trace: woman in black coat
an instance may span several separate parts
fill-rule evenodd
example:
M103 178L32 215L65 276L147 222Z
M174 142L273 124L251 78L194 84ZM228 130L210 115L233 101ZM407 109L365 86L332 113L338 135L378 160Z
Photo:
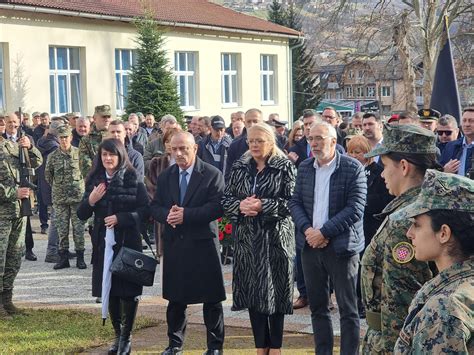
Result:
M94 165L86 180L86 191L77 212L79 219L86 220L94 214L94 219L92 237L92 262L93 266L92 285L92 293L94 297L101 297L102 277L104 262L106 228L114 228L115 239L116 243L113 248L115 258L122 245L135 250L142 251L142 246L139 228L141 220L145 217L148 200L147 192L143 183L137 181L137 174L129 162L126 150L122 143L116 139L106 139L100 144ZM112 275L112 280L109 301L109 313L116 337L115 342L109 350L109 353L129 354L131 349L130 336L138 304L138 296L142 294L142 286L123 280Z

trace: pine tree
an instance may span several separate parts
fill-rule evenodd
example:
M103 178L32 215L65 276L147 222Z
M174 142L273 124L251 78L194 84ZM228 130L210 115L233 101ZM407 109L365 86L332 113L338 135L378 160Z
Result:
M269 7L269 9L267 17L268 21L281 25L285 26L285 11L281 4L276 0L273 0L272 4Z
M315 109L321 100L324 92L319 83L318 77L316 73L316 65L313 51L304 44L298 47L298 40L291 39L289 43L290 47L295 47L292 51L292 71L293 103L293 118L296 119L302 115L305 109ZM298 31L302 30L301 20L298 9L293 2L285 9L279 3L279 8L274 8L275 0L270 7L268 19L273 22L280 24ZM282 24L271 19L283 18ZM276 13L277 9L280 12Z
M176 81L173 74L169 69L165 50L163 48L163 33L151 18L141 19L136 21L137 33L137 62L132 68L130 79L131 79L126 110L128 114L134 112L153 113L155 117L159 118L166 114L172 114L182 123L183 112L180 107L179 94L178 96Z

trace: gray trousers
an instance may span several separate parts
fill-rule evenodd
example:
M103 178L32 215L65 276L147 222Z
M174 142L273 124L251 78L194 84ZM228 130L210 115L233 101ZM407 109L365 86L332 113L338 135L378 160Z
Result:
M306 243L302 251L302 263L308 299L310 307L316 354L332 354L334 345L333 330L329 307L330 287L330 278L333 285L340 314L341 332L341 354L358 354L359 349L360 326L358 313L356 287L359 259L359 255L342 258L337 257L335 252L330 244L324 249L312 248Z

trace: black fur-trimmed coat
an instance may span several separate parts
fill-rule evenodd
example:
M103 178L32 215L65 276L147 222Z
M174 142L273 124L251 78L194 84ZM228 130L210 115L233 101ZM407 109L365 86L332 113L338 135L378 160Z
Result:
M123 169L116 172L108 185L105 196L93 206L89 205L88 199L93 188L106 180L105 174L101 176L94 176L88 181L83 199L77 211L79 219L86 220L94 214L94 221L92 235L92 262L93 266L92 285L92 296L101 297L102 278L105 248L105 240L106 228L104 224L104 218L113 214L117 215L118 223L114 229L115 234L114 259L122 245L142 252L139 222L147 217L148 197L144 184L137 181L137 176L134 170L127 170ZM112 285L110 295L125 298L141 295L142 287L112 276Z

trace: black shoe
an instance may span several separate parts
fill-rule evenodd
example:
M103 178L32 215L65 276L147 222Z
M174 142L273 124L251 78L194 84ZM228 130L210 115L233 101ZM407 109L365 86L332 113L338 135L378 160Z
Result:
M81 251L76 251L77 258L76 261L76 267L79 269L86 269L87 267L86 263L84 261L84 252L83 250Z
M54 265L53 269L58 270L58 269L69 268L70 266L70 265L68 257L68 252L67 250L63 250L59 252L60 258L60 259L58 263Z
M47 234L48 228L46 228L42 227L41 230L41 234Z
M182 355L183 353L183 349L179 347L168 347L160 354L163 355Z
M136 316L138 306L138 302L134 299L124 299L120 298L120 307L122 319L121 325L121 329L118 347L117 354L122 355L127 355L131 353L131 346L132 348L131 339L131 333Z
M37 261L37 257L33 252L32 250L26 250L25 257L26 260L33 261Z
M223 350L216 350L218 349L211 350L210 349L206 350L203 354L204 355L223 355Z
M72 259L77 257L77 254L73 252L68 252L68 259Z
M58 254L48 254L50 255L46 255L45 260L46 263L55 263L55 264L59 262L60 258Z

